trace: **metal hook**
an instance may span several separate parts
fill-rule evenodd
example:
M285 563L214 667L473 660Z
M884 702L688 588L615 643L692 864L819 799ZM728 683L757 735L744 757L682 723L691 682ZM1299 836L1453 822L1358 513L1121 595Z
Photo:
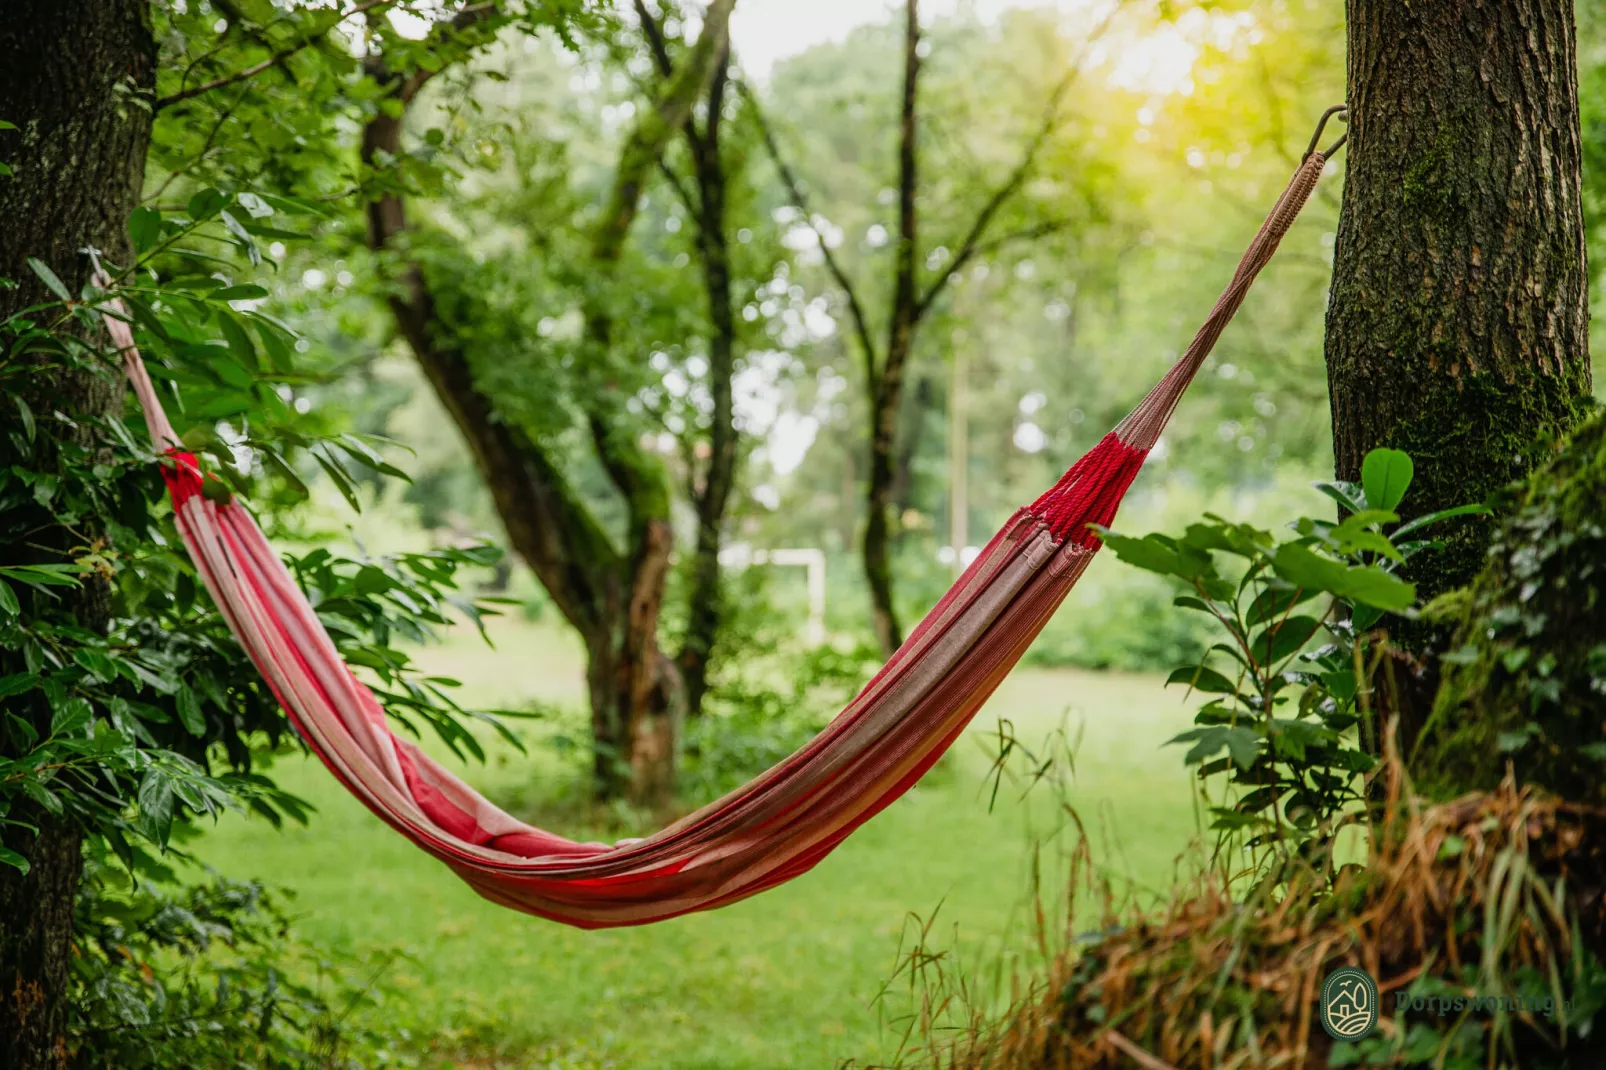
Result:
M1341 122L1347 122L1348 106L1342 104L1333 106L1324 111L1302 159L1307 159L1316 152L1326 126L1332 117L1339 116ZM1322 153L1324 158L1331 158L1347 141L1348 136L1347 131Z

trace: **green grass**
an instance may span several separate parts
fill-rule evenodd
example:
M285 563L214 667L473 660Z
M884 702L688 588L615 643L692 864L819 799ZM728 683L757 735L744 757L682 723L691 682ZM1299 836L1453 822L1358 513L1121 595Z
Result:
M276 832L263 821L230 817L198 843L198 854L218 870L295 890L299 932L341 956L369 956L395 948L406 953L385 971L383 1014L446 1065L517 1067L739 1068L818 1067L885 1056L899 1034L893 1019L908 1002L907 988L895 988L878 1009L874 999L894 970L906 924L937 912L935 935L973 967L1028 964L1032 844L1051 840L1064 819L1049 792L1004 784L990 813L984 737L1006 716L1022 741L1040 743L1064 723L1079 738L1071 800L1089 826L1100 862L1153 888L1169 887L1175 859L1195 830L1187 778L1176 750L1161 750L1161 743L1189 722L1178 693L1165 694L1156 678L1023 668L1004 685L953 754L920 786L860 831L811 874L733 907L643 928L586 933L511 912L480 900L445 869L379 823L315 762L281 760L274 775L319 807L311 826ZM580 664L572 642L550 628L502 621L494 652L461 635L421 655L430 668L464 680L468 698L479 703L579 702ZM527 759L504 747L486 765L468 765L465 778L500 797L559 766L536 751Z

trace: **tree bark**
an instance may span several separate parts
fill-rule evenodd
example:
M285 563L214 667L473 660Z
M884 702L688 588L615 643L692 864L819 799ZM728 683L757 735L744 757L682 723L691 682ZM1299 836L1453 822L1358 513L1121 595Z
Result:
M870 457L867 496L868 515L863 545L863 562L872 602L872 624L883 653L889 655L902 643L902 630L893 599L890 555L891 515L895 469L893 453L906 369L922 310L917 290L918 212L919 179L918 162L918 86L921 63L918 0L906 0L904 71L899 130L899 228L894 267L893 302L887 345L881 368L870 384Z
M697 228L710 321L708 382L712 403L709 433L710 455L699 486L694 489L697 529L692 565L686 636L678 661L685 688L688 715L699 715L708 687L708 677L723 616L722 577L719 560L724 521L735 482L739 437L735 428L733 386L737 328L732 293L727 215L727 182L720 141L729 56L727 48L718 59L707 102L707 118L702 132L689 120L687 131L697 183Z
M1542 461L1542 439L1563 436L1577 423L1589 397L1587 282L1580 191L1580 140L1573 15L1570 0L1467 0L1461 3L1348 0L1350 138L1326 332L1336 471L1340 479L1357 480L1366 452L1385 445L1411 453L1418 473L1405 509L1412 515L1483 500ZM1427 598L1466 584L1483 564L1491 528L1487 520L1467 519L1441 529L1446 548L1413 560L1412 577ZM1444 642L1438 630L1401 621L1396 639L1416 657L1403 676L1399 699L1402 739L1408 747L1437 687L1429 655Z
M29 256L45 261L75 294L88 279L89 264L78 250L91 245L122 264L130 257L125 222L138 200L150 130L149 96L153 86L156 56L145 0L13 0L0 21L0 117L19 129L0 132L0 157L15 173L0 183L0 276L17 282L16 289L0 289L0 318L53 297L27 266ZM81 869L81 831L71 819L51 816L30 803L15 807L8 817L37 827L35 832L8 825L2 842L30 860L27 874L0 864L0 1065L22 1069L66 1066L66 994L71 952L73 904ZM119 377L41 367L16 394L40 417L31 466L42 470L54 462L53 441L67 435L85 442L95 419L119 411L123 395ZM95 518L84 518L89 529L35 531L24 546L0 544L0 561L26 561L48 552L54 559L95 532ZM77 625L104 629L111 610L105 582L90 582L70 607ZM13 651L0 651L0 677L20 669ZM27 711L48 727L49 711ZM43 417L60 411L71 423ZM4 407L12 420L13 398Z

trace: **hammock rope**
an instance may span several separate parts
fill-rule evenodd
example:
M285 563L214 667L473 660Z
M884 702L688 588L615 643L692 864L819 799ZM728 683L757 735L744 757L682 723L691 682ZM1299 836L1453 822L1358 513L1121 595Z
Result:
M1093 525L1108 525L1179 400L1314 189L1329 154L1309 152L1251 244L1229 285L1186 351L1136 408L1032 505L1016 512L857 697L805 747L742 787L649 837L610 844L575 842L520 822L488 801L413 743L394 735L375 696L346 666L315 613L241 501L215 502L202 493L204 474L174 433L119 308L104 319L163 462L177 527L211 596L301 737L341 783L386 823L454 870L483 897L508 907L583 928L644 924L735 902L805 873L865 822L906 792L948 749L1052 616L1100 547Z

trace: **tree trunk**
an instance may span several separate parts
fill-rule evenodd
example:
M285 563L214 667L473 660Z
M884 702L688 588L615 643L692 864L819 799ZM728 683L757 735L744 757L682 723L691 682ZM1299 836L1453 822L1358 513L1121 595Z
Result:
M1326 332L1336 471L1340 479L1357 480L1365 453L1381 445L1406 450L1415 458L1417 475L1406 509L1413 515L1486 499L1492 491L1524 476L1541 457L1545 435L1562 436L1576 424L1589 396L1587 285L1580 192L1580 139L1572 4L1567 0L1469 0L1463 3L1348 0L1350 141ZM1488 521L1468 519L1442 529L1446 547L1414 560L1411 573L1426 598L1466 584L1483 564L1491 529ZM1437 687L1431 667L1407 669L1400 695L1402 741L1409 746ZM1413 655L1431 654L1444 640L1433 628L1401 622L1397 638Z
M156 57L145 0L13 0L0 21L0 117L19 129L0 132L0 156L15 172L0 183L0 276L17 282L17 289L0 289L0 317L53 298L25 263L30 256L46 262L74 293L87 281L89 264L78 250L92 245L117 262L128 262L126 220L137 203L152 118L140 101L153 87ZM28 873L0 864L0 1065L20 1070L66 1066L66 993L71 951L73 905L81 868L79 827L29 805L15 807L9 818L37 826L36 834L13 825L4 830L3 843L30 860ZM122 388L116 377L45 371L19 391L39 418L33 468L53 464L52 435L88 435L91 421L120 409ZM0 560L15 562L37 557L40 546L55 557L87 536L81 526L75 533L48 529L31 533L28 547L0 544ZM109 616L108 590L92 583L71 608L77 625L103 629ZM0 676L20 670L11 651L0 651ZM59 410L78 427L43 416ZM48 710L30 711L48 727ZM6 419L13 419L14 402L5 400Z
M921 62L921 32L917 0L906 0L903 84L900 113L899 168L899 230L893 281L893 302L885 360L880 371L869 384L870 412L870 458L867 497L868 515L863 547L865 573L871 596L873 626L884 655L889 655L902 643L902 632L893 599L890 555L891 511L895 470L893 452L905 372L922 310L917 288L918 214L918 85Z
M603 799L624 795L641 804L666 803L672 794L684 694L677 666L659 648L658 627L673 544L667 476L660 461L641 449L624 410L600 390L586 415L597 456L628 507L627 545L619 551L543 444L500 414L494 399L477 388L469 349L441 317L431 281L414 253L404 202L388 191L367 206L368 245L384 257L393 288L388 302L400 330L441 401L466 439L515 549L524 558L588 648L587 678L595 744L594 785ZM727 28L734 0L714 0L686 66L666 82L625 138L605 211L590 237L593 277L610 281L620 259L647 179L671 137L683 128L727 53ZM406 110L435 71L394 71L380 54L369 55L366 69L400 107L375 113L364 128L360 155L366 169L379 169L384 158L399 156ZM612 346L612 313L601 293L589 296L585 313L587 339L600 357ZM492 7L467 7L436 32L456 33L475 25Z
M683 681L688 716L699 715L708 686L708 676L723 616L722 577L719 561L723 524L734 486L739 440L735 425L733 386L737 329L732 296L727 218L727 184L720 144L721 120L729 61L728 46L718 61L708 97L706 124L700 135L693 121L686 123L697 181L698 239L710 316L709 359L709 389L713 405L709 435L710 454L701 487L694 492L697 522L686 635L678 660Z

